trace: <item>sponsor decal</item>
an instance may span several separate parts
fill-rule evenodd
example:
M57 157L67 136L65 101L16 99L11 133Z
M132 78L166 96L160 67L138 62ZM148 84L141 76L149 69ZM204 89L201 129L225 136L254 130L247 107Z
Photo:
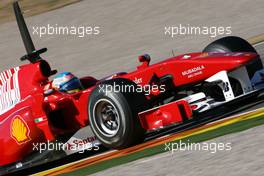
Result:
M6 112L12 108L18 103L20 102L20 92L19 88L18 77L19 67L17 67L5 71L1 73L0 74L0 115Z
M75 153L82 153L85 151L91 151L91 150L95 151L99 150L100 143L96 138L93 132L92 131L90 126L86 126L78 131L64 144L63 145L63 149L67 155L69 155Z
M34 121L35 123L39 123L45 120L43 119L45 118L41 117L39 118L35 118Z
M201 65L196 67L183 71L182 74L184 76L188 76L186 77L190 78L194 77L203 73L203 72L201 71L205 69L204 65Z
M205 52L200 55L199 56L200 58L204 58L209 56L209 53L207 52Z
M135 77L134 82L137 84L141 84L142 82L142 78L139 78Z
M93 143L97 141L95 140L97 140L95 136L90 136L84 139L74 139L71 143L67 142L65 148L65 149L70 150L75 150L88 149L93 147Z
M11 129L11 136L17 143L18 144L20 145L27 142L31 140L29 134L30 134L30 130L28 126L24 120L19 116L15 116L13 120L12 121L10 129Z
M184 59L188 59L192 57L189 55L185 55L181 58Z

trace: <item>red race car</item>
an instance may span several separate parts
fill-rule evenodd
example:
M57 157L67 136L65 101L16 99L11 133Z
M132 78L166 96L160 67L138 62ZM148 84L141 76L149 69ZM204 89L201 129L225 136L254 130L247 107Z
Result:
M181 55L150 65L150 58L147 54L139 57L140 64L135 71L128 73L118 73L99 80L90 76L79 78L68 72L59 73L52 81L49 76L55 75L57 71L51 69L47 61L43 60L40 55L48 49L35 50L34 46L17 2L13 6L20 31L27 53L21 60L27 60L31 63L4 71L0 75L0 144L1 148L0 159L0 165L5 171L7 167L22 168L28 162L32 163L52 145L54 151L62 148L64 153L71 154L89 148L98 148L99 144L112 149L123 149L142 142L146 133L191 120L197 114L204 112L233 101L238 101L242 98L257 96L263 88L264 71L261 60L255 49L244 39L232 36L219 39L205 47L203 52L192 53ZM64 145L60 146L58 141L64 141Z

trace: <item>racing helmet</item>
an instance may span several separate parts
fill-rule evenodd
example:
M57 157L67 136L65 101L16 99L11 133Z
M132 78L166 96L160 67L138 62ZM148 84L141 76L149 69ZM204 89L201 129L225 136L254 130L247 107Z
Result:
M63 72L58 74L57 74L54 78L52 82L52 88L59 91L69 93L74 93L78 92L83 89L82 85L79 79L70 72Z

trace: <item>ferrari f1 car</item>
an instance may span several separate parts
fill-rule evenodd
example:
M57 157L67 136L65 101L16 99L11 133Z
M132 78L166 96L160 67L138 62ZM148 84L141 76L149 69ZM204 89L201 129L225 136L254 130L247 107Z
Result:
M149 55L143 55L139 57L140 64L135 71L128 73L117 73L102 79L98 80L90 76L80 78L82 88L78 91L69 93L53 88L51 76L56 74L56 70L52 70L47 62L39 56L48 49L36 50L34 46L19 6L16 1L13 5L20 32L27 52L20 60L28 60L30 63L4 71L0 75L0 164L2 168L13 165L17 168L23 168L25 161L34 161L35 156L41 155L39 151L34 150L38 144L45 144L58 141L62 139L66 142L63 149L64 153L69 154L74 153L74 149L79 151L82 146L87 145L93 147L97 144L114 149L123 149L142 142L146 133L189 121L197 114L204 112L233 101L238 101L245 97L254 97L262 90L264 75L262 62L256 50L244 39L232 36L221 38L211 43L201 52L185 54L173 57L151 65Z

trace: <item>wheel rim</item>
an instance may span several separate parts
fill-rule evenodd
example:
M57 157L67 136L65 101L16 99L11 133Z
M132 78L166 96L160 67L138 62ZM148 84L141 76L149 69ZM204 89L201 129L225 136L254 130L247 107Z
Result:
M93 115L96 127L102 134L108 137L112 137L115 136L118 131L120 127L120 120L119 115L117 109L113 104L113 103L106 99L102 99L98 101L97 101L93 109Z

